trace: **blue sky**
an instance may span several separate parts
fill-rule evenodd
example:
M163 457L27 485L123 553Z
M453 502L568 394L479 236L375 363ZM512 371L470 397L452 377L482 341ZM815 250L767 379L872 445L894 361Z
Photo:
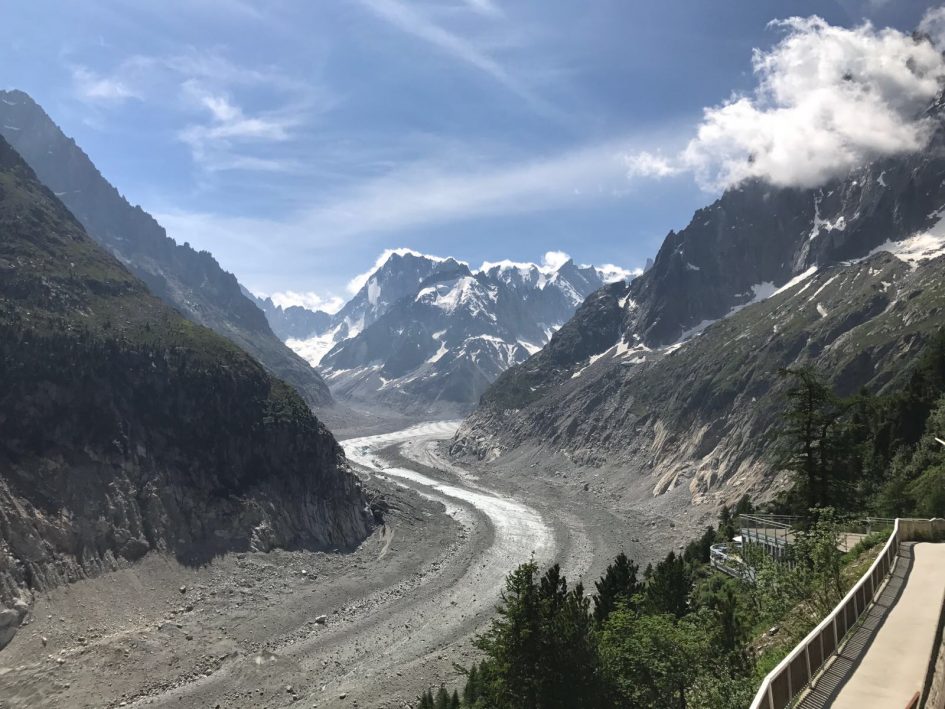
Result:
M705 118L702 111L757 89L751 50L767 51L784 38L785 28L767 26L773 19L817 14L832 26L851 28L867 21L911 32L931 4L906 0L841 0L830 2L596 0L592 2L484 0L320 0L309 2L215 0L151 3L105 0L70 3L33 0L5 6L0 48L3 85L30 92L126 196L157 216L175 239L209 250L247 286L259 292L292 291L344 296L346 284L385 248L404 246L479 263L484 260L537 260L548 250L563 250L579 261L640 267L672 227L678 229L725 184L674 165L663 170L664 160L684 150Z

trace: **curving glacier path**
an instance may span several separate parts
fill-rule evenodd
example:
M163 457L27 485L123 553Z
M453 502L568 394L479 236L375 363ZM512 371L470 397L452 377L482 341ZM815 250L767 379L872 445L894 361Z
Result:
M346 575L318 580L308 595L285 597L277 628L268 620L258 651L237 653L210 675L188 679L130 702L135 706L257 706L259 687L267 687L267 706L289 706L295 699L314 700L320 706L402 706L413 702L417 690L443 681L458 682L454 663L466 664L474 657L473 638L489 624L510 570L533 557L543 567L562 553L552 526L530 504L480 485L472 475L439 455L439 444L453 436L459 421L426 423L390 433L342 440L347 457L363 478L386 478L385 486L406 488L446 506L446 513L459 523L454 536L427 542L423 517L433 512L404 508L357 553ZM413 515L413 531L402 529L404 515ZM294 683L300 690L296 696L277 689ZM275 685L279 701L273 702L270 690ZM313 621L325 613L328 620Z
M448 512L468 526L471 520L467 507L456 503L465 503L486 517L494 532L492 544L481 553L478 569L467 574L475 574L475 578L458 579L458 584L476 590L482 603L493 604L510 569L533 556L540 566L551 561L554 551L553 532L537 511L520 501L481 487L463 471L440 457L435 450L438 442L452 437L459 425L459 420L421 424L391 433L345 440L342 444L350 461L371 474L392 479L424 496L444 503ZM455 476L450 482L443 482L409 468L388 464L379 453L393 445L399 445L403 456L426 467L448 472Z

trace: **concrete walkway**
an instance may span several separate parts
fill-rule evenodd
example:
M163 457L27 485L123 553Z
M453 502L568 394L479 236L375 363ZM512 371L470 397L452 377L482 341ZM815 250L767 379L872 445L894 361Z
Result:
M858 662L851 667L852 675L841 685L831 706L835 709L867 709L871 707L903 707L922 686L928 669L940 617L945 601L945 544L919 543L911 545L912 567L903 575L904 585L892 602ZM903 544L892 582L910 553L909 545Z

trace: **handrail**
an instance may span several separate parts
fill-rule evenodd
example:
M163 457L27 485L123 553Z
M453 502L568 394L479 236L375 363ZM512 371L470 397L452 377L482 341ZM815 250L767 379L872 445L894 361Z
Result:
M843 641L845 637L872 602L898 554L900 539L900 520L896 518L893 531L882 550L868 570L830 613L765 677L751 705L751 709L785 709L808 684Z
M737 519L740 526L745 526L744 522L749 521L758 523L761 528L767 527L781 529L793 529L794 523L802 519L798 516L786 515L756 514L740 514Z

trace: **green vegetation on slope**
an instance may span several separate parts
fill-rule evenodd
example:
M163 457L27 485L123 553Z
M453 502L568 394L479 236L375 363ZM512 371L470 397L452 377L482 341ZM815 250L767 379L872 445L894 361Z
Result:
M876 554L872 543L844 555L837 549L843 521L830 509L821 509L807 530L796 533L791 565L781 564L760 553L746 555L753 574L738 579L720 574L709 567L709 544L730 539L734 516L724 508L716 528L710 527L679 556L673 552L643 572L623 555L618 556L595 585L597 593L589 596L580 584L570 589L557 565L540 574L534 561L520 566L509 574L498 613L489 630L477 640L485 659L466 670L466 684L456 701L445 687L421 696L421 707L459 706L480 709L543 709L580 707L741 709L749 703L762 677L838 602ZM741 500L735 512L751 512L749 501Z
M799 514L810 508L828 506L850 511L866 511L879 516L945 516L945 448L934 439L945 437L945 331L940 331L925 347L902 387L878 396L864 390L851 397L839 397L812 367L785 371L792 383L787 392L789 404L778 463L780 468L792 471L794 486L777 502L780 510Z
M803 515L803 527L795 530L788 564L777 562L755 547L743 549L742 558L750 572L737 579L716 573L708 564L711 544L729 541L736 533L735 516L753 511L746 497L731 511L723 506L718 525L691 542L681 556L671 552L658 564L642 573L626 556L618 557L596 584L597 594L588 597L581 585L570 588L556 565L541 576L535 563L522 565L509 575L496 620L477 643L485 658L468 670L460 706L482 709L537 709L573 707L700 707L718 709L746 707L763 677L825 616L869 567L889 533L871 533L846 554L840 551L840 533L856 514L939 516L945 514L945 448L934 440L945 432L945 330L923 338L925 345L900 385L881 394L861 393L843 398L809 367L785 370L776 466L791 472L793 485L770 509ZM432 691L424 697L425 706L439 706ZM452 701L446 689L436 696Z

